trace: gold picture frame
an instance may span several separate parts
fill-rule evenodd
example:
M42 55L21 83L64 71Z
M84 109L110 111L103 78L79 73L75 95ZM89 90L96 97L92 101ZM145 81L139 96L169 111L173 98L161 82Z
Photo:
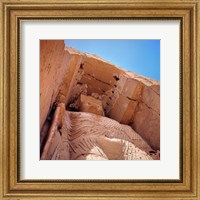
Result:
M200 100L200 82L199 47L200 43L199 30L199 1L172 0L160 1L155 0L151 1L141 0L132 1L130 0L124 1L84 0L86 1L76 0L72 1L62 0L58 1L54 0L30 0L1 0L0 4L1 14L1 22L0 20L1 33L0 46L1 44L0 93L0 179L0 199L60 199L163 199L200 199L200 164L199 160L200 144L199 112ZM180 180L176 181L154 181L150 180L134 181L94 181L90 180L86 181L60 181L50 180L48 181L34 180L25 181L19 180L19 157L20 153L19 146L19 110L19 83L20 79L19 75L20 57L20 21L26 19L32 20L49 19L57 20L62 19L82 19L80 18L117 19L123 18L144 19L164 19L169 20L178 19L181 23L181 50L180 63L181 69L180 82L182 87L181 96L181 144L182 150L181 155L182 167Z

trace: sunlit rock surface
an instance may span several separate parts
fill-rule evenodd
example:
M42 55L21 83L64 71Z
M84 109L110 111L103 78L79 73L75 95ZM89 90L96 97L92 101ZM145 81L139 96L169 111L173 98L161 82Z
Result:
M98 57L98 56L80 52L70 47L64 47L64 41L45 41L41 40L40 75L40 121L41 133L40 137L41 155L41 159L78 159L111 160L159 159L160 141L160 86L159 82L122 69ZM58 105L62 105L57 111ZM56 112L58 116L55 118Z

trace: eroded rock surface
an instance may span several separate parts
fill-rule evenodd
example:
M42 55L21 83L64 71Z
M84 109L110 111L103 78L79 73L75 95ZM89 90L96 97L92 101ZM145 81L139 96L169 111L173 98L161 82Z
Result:
M121 124L116 121L109 118L90 113L80 112L70 112L66 111L64 115L64 119L63 126L59 131L55 131L52 141L51 147L47 154L43 155L42 159L67 159L76 160L80 159L89 160L93 159L102 160L146 160L159 159L159 155L143 140L141 136L134 131L130 126Z
M79 104L80 104L79 108L81 112L86 112L93 113L99 115L104 116L104 112L102 104L102 101L91 96L87 96L82 94L80 95Z
M133 132L140 137L140 142L143 141L148 147L154 149L150 152L160 151L160 86L159 82L136 74L125 70L101 59L98 56L80 52L75 49L68 47L64 47L64 41L41 41L41 59L40 64L41 68L40 101L41 109L40 114L41 138L41 153L43 153L44 145L48 140L49 136L49 130L52 124L52 121L57 105L64 105L64 111L66 116L66 110L70 110L70 122L75 123L80 130L78 133L72 125L72 130L66 129L65 121L56 131L61 134L61 140L64 135L68 138L68 142L71 146L68 151L69 155L65 159L101 159L139 159L141 154L143 159L152 159L151 155L145 150L136 146L137 140L133 141L129 140L126 132ZM80 146L77 152L70 151L80 144L85 140L91 141L85 144L91 145L84 153ZM119 127L122 132L112 132L114 129L110 124L114 123ZM106 124L110 125L106 128L115 136L106 136L104 131ZM80 128L83 123L87 125L88 129L92 130L90 135L85 127ZM62 158L57 155L52 157L52 152L47 158L53 159ZM88 114L84 112L97 114L98 116L89 114L87 121L84 117ZM96 128L89 127L88 120L95 125ZM79 139L72 139L77 134L81 134ZM132 152L139 152L137 155ZM65 134L62 130L67 130ZM59 151L54 149L54 153ZM70 138L66 135L71 134ZM56 143L62 150L61 146ZM98 138L96 130L98 130ZM82 130L86 131L83 134ZM126 151L131 153L125 153Z

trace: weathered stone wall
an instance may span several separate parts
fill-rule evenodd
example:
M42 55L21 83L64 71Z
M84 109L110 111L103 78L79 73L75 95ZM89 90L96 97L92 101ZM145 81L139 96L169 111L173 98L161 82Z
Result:
M59 90L60 85L62 84L64 76L67 71L67 62L69 61L69 57L67 54L67 52L63 51L64 47L64 44L62 40L58 41L59 40L53 41L55 40L41 40L40 43L40 129L41 129L50 110L53 104L54 103Z
M52 131L54 128L55 131L51 136L44 149L41 159L56 160L66 160L64 159L73 160L148 160L159 159L159 152L154 151L144 140L141 136L134 131L130 126L121 124L114 120L98 115L92 113L80 112L70 112L66 111L63 116L63 125L59 132L56 128L56 120L58 120L59 114L59 107L56 111L52 125Z
M43 41L42 39L40 46L41 55L40 64L40 127L41 129L52 108L53 104L63 103L66 107L66 109L74 109L79 111L87 107L88 113L91 109L94 110L92 105L88 105L92 103L84 101L81 104L81 94L88 97L89 100L95 98L100 102L102 102L102 109L101 113L107 117L113 119L122 124L128 125L142 137L153 149L158 150L160 149L160 86L159 82L136 74L125 70L103 60L97 56L80 52L75 49L68 47L64 47L64 41ZM48 134L45 130L42 134ZM88 104L86 107L84 103Z
M136 131L155 149L160 149L160 96L159 91L160 87L157 81L152 80L129 72L122 76L121 75L114 93L115 93L115 97L116 96L112 102L112 107L109 113L109 117L116 120L121 123L130 125Z
M73 84L72 91L69 96L71 97L72 101L80 96L81 93L91 96L97 94L102 101L105 115L123 124L130 125L135 130L155 149L160 149L160 86L159 82L127 71L101 59L97 56L79 52L74 49L68 48L66 46L65 50L71 52L71 54L78 54L82 57L80 66L74 82Z
M75 54L71 55L69 51L64 51L64 40L41 40L40 43L40 130L44 124L45 120L50 111L50 110L55 102L59 102L66 101L66 96L65 94L69 93L71 83L73 82L73 76L75 73L79 60L79 56ZM64 96L62 95L64 92Z

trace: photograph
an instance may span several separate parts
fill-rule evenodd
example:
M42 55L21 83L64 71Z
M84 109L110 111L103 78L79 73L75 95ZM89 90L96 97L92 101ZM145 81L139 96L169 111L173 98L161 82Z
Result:
M200 143L200 91L200 71L199 58L200 36L199 32L200 10L200 1L172 0L159 1L135 0L118 1L106 0L72 0L1 0L0 5L0 48L0 125L0 200L106 200L110 199L129 200L190 200L200 200L200 161L199 157Z
M40 40L40 151L40 160L160 160L160 40L108 39L64 39L62 40Z

